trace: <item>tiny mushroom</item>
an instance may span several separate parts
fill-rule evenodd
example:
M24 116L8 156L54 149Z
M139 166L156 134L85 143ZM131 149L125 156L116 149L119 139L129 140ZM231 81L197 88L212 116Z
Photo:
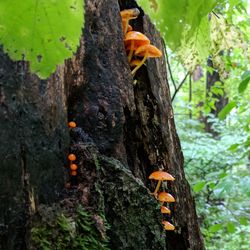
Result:
M133 59L130 63L130 67L135 67L140 64L141 60L135 59Z
M143 34L140 32L135 31L131 31L127 33L124 40L125 43L125 47L129 50L128 61L130 62L132 58L133 54L134 51L139 47L143 45L145 45L150 44L150 40Z
M68 160L71 161L75 161L76 159L76 158L75 154L69 154L68 156Z
M71 128L75 128L76 127L76 123L73 121L72 121L68 123L68 127Z
M138 47L135 51L135 55L143 58L140 64L136 66L137 67L133 69L132 74L133 75L135 75L136 71L143 65L147 58L153 58L160 57L162 56L162 52L159 49L152 45L148 44Z
M170 209L166 208L168 207L162 206L161 207L161 213L166 214L170 214L171 213Z
M77 170L78 166L75 164L71 164L70 167L71 170L73 171Z
M165 202L175 202L175 198L170 194L166 192L160 192L158 195L158 200L163 204Z
M176 179L173 176L166 172L159 170L154 172L149 176L149 179L158 180L158 182L154 192L153 191L153 195L156 195L160 187L162 181L173 181Z
M140 12L139 9L135 8L131 8L133 9L126 9L121 11L120 14L122 19L122 23L124 35L127 33L129 22L129 20L134 19L135 19L139 16Z
M163 226L164 224L164 229L170 231L171 231L175 230L175 226L170 223L171 222L166 221L162 221Z

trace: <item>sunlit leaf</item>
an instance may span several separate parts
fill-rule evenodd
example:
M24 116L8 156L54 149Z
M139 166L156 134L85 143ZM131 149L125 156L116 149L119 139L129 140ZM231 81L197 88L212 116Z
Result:
M199 182L193 186L194 193L195 192L199 192L200 191L205 187L206 183L205 181L200 181L202 182Z
M234 233L236 231L235 224L233 222L229 222L228 224L227 222L227 231L230 233Z
M240 217L239 220L240 224L246 226L248 225L248 219L245 217Z
M222 224L217 224L213 225L209 227L209 231L212 233L214 233L222 229Z
M56 69L56 65L63 63L65 59L71 57L76 50L78 45L83 25L83 0L41 0L37 1L29 0L22 1L18 0L5 0L0 2L0 43L3 44L5 52L10 56L12 60L25 60L30 62L31 70L42 78L47 78Z
M250 71L246 71L242 76L242 80L243 79L240 83L238 89L239 93L243 93L246 89L248 85L248 84L250 81Z
M218 115L219 119L223 120L223 119L227 118L226 117L231 111L235 106L236 108L237 103L235 101L231 101L233 102L230 102L220 111Z

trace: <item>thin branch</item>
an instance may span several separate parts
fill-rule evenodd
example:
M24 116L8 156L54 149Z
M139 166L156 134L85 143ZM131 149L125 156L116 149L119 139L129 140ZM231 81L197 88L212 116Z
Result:
M185 82L187 77L188 77L189 73L189 71L185 76L184 78L176 89L171 99L172 103L176 95L179 91L182 86Z
M166 56L166 60L169 73L170 77L174 87L174 88L176 92L177 87L174 79L173 76L170 64L168 55L166 45L165 47L165 43L164 42L164 47Z

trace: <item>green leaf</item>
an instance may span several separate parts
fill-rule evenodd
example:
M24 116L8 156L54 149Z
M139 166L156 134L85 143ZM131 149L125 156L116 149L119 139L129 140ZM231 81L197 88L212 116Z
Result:
M236 231L235 224L233 222L229 222L228 224L227 222L227 231L230 233L234 233Z
M245 217L240 217L239 220L240 224L246 226L248 225L248 219Z
M218 1L212 0L161 0L155 1L141 0L137 0L138 4L142 7L154 22L160 31L169 47L174 50L180 46L182 39L186 38L186 41L190 39L200 26L200 23L203 17L207 16L210 11L211 11ZM156 4L152 5L152 2L156 2ZM158 8L154 8L155 5Z
M235 106L236 108L237 103L235 101L231 101L233 102L230 102L220 111L218 115L219 119L223 120L223 119L227 118L226 117L231 111Z
M32 71L42 78L46 78L56 69L56 65L63 63L65 59L70 58L76 50L78 45L84 20L83 19L83 11L84 9L82 0L63 0L59 1L53 0L38 0L40 1L28 0L23 1L17 0L5 0L0 2L0 43L3 44L5 52L10 56L12 60L25 60L30 62L30 67Z
M243 93L246 89L250 80L250 71L246 71L242 76L242 80L243 79L240 83L238 89L239 93Z
M227 149L231 151L236 151L238 148L240 144L236 143L234 144L233 144Z
M209 231L212 233L214 233L222 229L222 224L217 224L213 225L209 227Z
M194 192L198 192L202 190L206 184L206 182L205 181L201 181L201 182L196 183L193 187Z

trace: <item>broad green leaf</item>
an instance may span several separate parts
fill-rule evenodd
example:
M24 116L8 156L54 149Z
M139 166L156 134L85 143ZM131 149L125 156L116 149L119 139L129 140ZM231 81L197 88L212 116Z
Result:
M236 231L235 224L232 222L228 222L227 225L227 231L230 233L234 233Z
M137 0L138 4L143 8L150 17L156 24L164 38L167 44L170 48L174 50L180 46L183 39L187 41L192 37L200 26L200 23L203 17L207 16L210 11L211 11L218 1L212 0L159 0L155 1L141 0ZM152 4L152 2L156 2L156 4ZM156 6L157 8L153 7Z
M239 93L243 93L246 89L250 80L250 71L246 71L242 76L242 80L239 85L238 89Z
M219 179L222 179L228 175L227 173L222 173L219 175Z
M240 224L246 226L248 225L248 219L245 217L240 217L239 220Z
M222 224L217 224L213 225L209 227L209 231L212 233L214 233L222 229Z
M230 102L220 111L218 115L219 119L223 120L223 119L227 118L226 117L231 111L235 106L236 108L237 103L235 101L231 101L233 102Z
M56 65L63 63L65 59L70 58L76 50L78 45L83 25L83 12L84 8L82 0L38 0L40 1L28 0L23 1L17 0L5 0L0 2L0 43L3 44L5 52L10 56L12 60L25 60L30 62L31 70L42 78L46 78L56 69Z
M205 181L200 181L202 182L197 182L199 183L195 184L193 188L194 192L199 192L200 191L205 187L206 183Z
M239 145L238 143L232 145L227 149L231 151L236 151L238 149Z

